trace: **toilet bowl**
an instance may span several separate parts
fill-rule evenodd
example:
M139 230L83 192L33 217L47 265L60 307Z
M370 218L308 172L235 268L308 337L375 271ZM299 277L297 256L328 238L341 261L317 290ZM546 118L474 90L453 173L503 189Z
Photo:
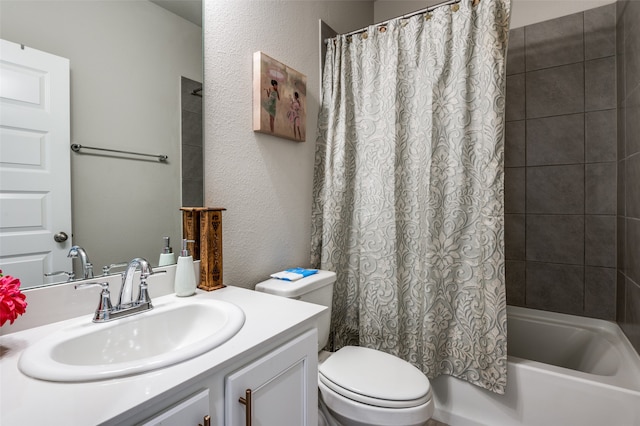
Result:
M319 366L318 382L321 399L332 416L344 426L423 426L433 414L434 405L429 381L422 372L404 360L377 350L360 347L346 346L337 351Z
M425 425L434 412L434 404L429 381L421 371L409 363L395 356L376 350L362 347L346 346L333 353L322 351L328 340L333 289L336 277L334 272L321 270L316 274L292 282L272 279L257 284L255 290L323 305L329 308L317 321L319 358L318 384L319 390L319 424L323 426L418 426Z

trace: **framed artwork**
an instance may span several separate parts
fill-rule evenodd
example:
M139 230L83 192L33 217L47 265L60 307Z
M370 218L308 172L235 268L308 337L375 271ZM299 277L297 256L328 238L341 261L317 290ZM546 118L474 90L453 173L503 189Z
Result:
M306 141L306 76L261 52L254 52L253 80L253 131L268 134L300 142Z

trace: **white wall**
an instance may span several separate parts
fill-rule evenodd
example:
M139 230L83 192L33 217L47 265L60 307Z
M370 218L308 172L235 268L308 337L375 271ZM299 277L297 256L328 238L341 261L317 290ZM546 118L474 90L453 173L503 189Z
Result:
M511 28L516 28L544 21L598 7L615 2L615 0L512 0L512 5ZM375 2L374 21L379 22L387 20L398 16L404 14L424 8L430 5L440 3L440 0L418 1L401 1L379 0Z
M283 1L218 0L205 2L204 18L205 60L204 116L205 126L205 205L228 209L223 214L224 278L226 284L251 288L274 272L293 266L309 266L310 258L311 201L316 131L320 89L318 20L322 19L339 32L351 31L373 22L373 7L370 1ZM252 132L252 55L259 50L307 75L307 141L301 143Z
M74 242L86 248L96 270L109 263L129 260L134 257L146 257L153 263L157 262L163 235L170 235L176 248L181 232L179 207L180 203L180 75L202 82L202 53L201 28L147 1L21 1L1 0L0 5L0 37L18 43L70 59L71 75L71 140L84 145L169 155L169 164L119 159L71 153L72 205Z
M401 1L285 1L218 0L205 2L204 24L205 56L205 205L228 208L223 215L224 283L250 288L273 272L294 266L308 266L310 258L310 218L316 128L319 98L318 19L322 18L337 31L343 33L425 7L425 2ZM299 143L252 132L252 56L255 51L261 51L308 76L307 142ZM548 19L614 1L587 1L547 2L516 0L512 24L524 25L535 19Z

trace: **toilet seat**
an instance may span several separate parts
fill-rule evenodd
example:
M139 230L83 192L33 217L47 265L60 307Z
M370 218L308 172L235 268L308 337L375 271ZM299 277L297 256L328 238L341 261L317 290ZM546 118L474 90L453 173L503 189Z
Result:
M362 347L346 346L337 351L319 366L319 382L332 391L348 399L372 406L383 408L406 408L417 407L425 404L431 400L431 389L429 381L421 371L404 360L377 350Z

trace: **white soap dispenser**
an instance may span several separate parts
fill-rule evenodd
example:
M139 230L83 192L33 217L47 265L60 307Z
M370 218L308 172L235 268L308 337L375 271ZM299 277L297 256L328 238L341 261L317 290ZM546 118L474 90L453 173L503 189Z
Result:
M164 242L162 251L159 258L158 266L172 265L176 263L176 259L171 247L170 246L170 236L164 236L163 239Z
M197 284L195 275L193 258L189 253L187 249L187 243L196 241L184 239L182 241L182 249L177 261L177 263L174 290L176 295L180 297L186 297L195 294Z

